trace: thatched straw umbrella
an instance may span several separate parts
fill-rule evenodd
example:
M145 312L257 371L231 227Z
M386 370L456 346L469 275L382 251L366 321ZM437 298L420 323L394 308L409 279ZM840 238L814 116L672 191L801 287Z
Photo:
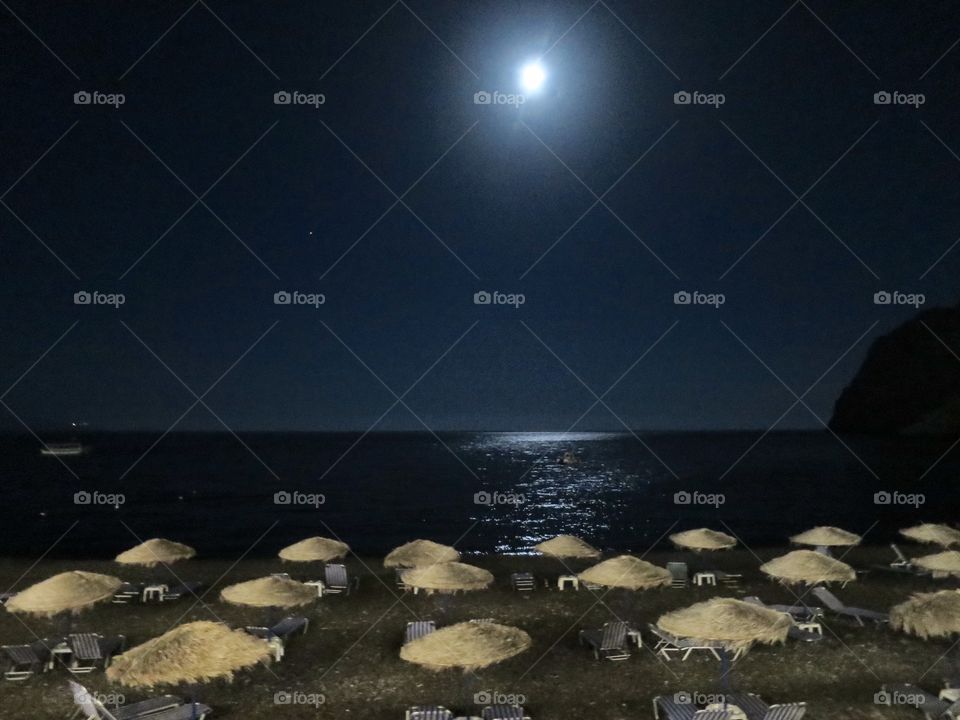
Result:
M622 588L632 590L641 590L657 587L665 587L670 585L672 581L672 574L667 570L630 555L622 555L599 563L579 574L579 579L584 582L614 588Z
M112 576L80 571L69 571L54 576L29 587L18 593L7 602L5 607L11 611L49 618L65 613L77 613L94 605L111 599L118 588L123 584L121 580Z
M559 559L594 559L600 556L600 551L579 538L571 535L560 535L535 545L534 549L545 555Z
M951 547L953 545L960 545L960 531L946 525L927 523L898 531L904 536L916 542L939 545L945 548Z
M531 647L531 637L525 632L517 628L493 623L463 622L443 628L404 645L400 653L402 659L437 671L452 668L461 668L465 671L481 669L514 657Z
M700 528L672 534L668 538L678 547L691 550L696 552L722 550L734 547L737 543L735 538L725 533L706 528Z
M384 560L384 566L388 568L409 567L414 567L444 562L454 562L459 560L460 556L458 551L451 547L428 540L419 539L407 543L396 548L389 553Z
M931 638L948 637L960 633L960 590L944 590L940 592L915 594L908 600L891 608L890 615L890 625L895 629L927 639Z
M311 537L288 546L279 551L278 555L283 561L300 562L328 562L345 557L351 551L347 544L337 540L320 537Z
M198 683L220 678L232 679L235 672L269 659L270 651L268 643L241 630L230 629L224 624L205 621L199 621L181 625L114 658L107 672L107 679L127 686L151 688L160 685L174 685L184 683Z
M856 573L852 567L843 562L811 550L796 550L761 565L760 571L787 584L815 584L829 582L848 582L856 579Z
M306 605L318 599L316 589L303 583L285 577L269 576L228 586L221 591L220 596L223 601L236 605L260 608L288 608Z
M493 583L494 576L487 570L467 564L456 562L448 562L413 568L403 571L402 578L405 584L417 589L422 589L430 593L434 592L453 593L460 591L471 591L485 589Z
M756 643L769 644L783 643L793 622L789 615L767 608L754 605L740 600L728 598L716 598L662 615L656 623L659 628L675 636L695 638L716 643L723 649L723 661L722 678L726 684L727 678L728 652L741 653Z
M935 577L949 575L960 576L960 551L950 550L917 558L912 561L914 565L933 572Z
M154 567L161 564L166 565L179 560L189 559L195 556L196 552L192 547L176 542L160 538L152 538L128 550L121 553L115 558L116 562L127 565L135 565L147 567Z
M791 542L795 544L822 547L841 547L858 545L862 540L861 536L833 526L818 526L790 538Z

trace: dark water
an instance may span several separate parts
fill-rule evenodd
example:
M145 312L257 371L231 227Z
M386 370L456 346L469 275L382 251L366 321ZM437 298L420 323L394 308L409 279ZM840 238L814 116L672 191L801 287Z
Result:
M787 535L815 524L834 524L866 535L867 543L888 540L899 527L922 521L956 522L960 448L937 461L951 446L948 441L838 438L821 433L673 433L613 434L471 433L431 435L419 434L250 434L170 434L154 446L158 434L101 434L83 438L91 451L79 457L42 457L35 438L0 436L0 520L4 529L2 555L39 556L72 526L49 556L109 557L145 538L163 536L189 543L207 557L272 556L282 546L309 535L339 536L360 553L376 555L417 536L455 544L463 551L523 552L539 540L564 531L584 536L600 547L642 552L669 530L706 526L731 531L751 545L782 543ZM74 504L74 494L82 491L125 496L120 506ZM921 506L874 503L877 491L924 494ZM674 495L681 491L724 496L722 505L675 504ZM275 492L323 495L320 505L275 504ZM475 493L496 493L516 504L476 504ZM577 454L580 464L566 466L559 461L566 450Z

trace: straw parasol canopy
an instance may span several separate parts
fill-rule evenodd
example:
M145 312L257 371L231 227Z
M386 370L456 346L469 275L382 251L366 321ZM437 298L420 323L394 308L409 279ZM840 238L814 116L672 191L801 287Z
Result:
M468 671L484 668L511 658L527 650L531 645L531 637L519 628L492 623L482 623L468 621L442 628L404 645L399 653L402 659L437 671L452 668L461 668Z
M947 637L960 632L960 590L944 590L933 593L917 593L908 600L891 608L890 615L890 624L895 629L919 636L924 639L939 637Z
M960 576L960 551L951 550L916 558L912 562L917 566L935 573L940 573Z
M345 557L350 551L349 545L340 541L321 537L311 537L293 544L282 549L278 554L282 560L296 562L328 562Z
M534 548L542 554L557 558L594 559L600 556L600 551L579 538L571 535L559 535L551 539L537 544Z
M926 523L916 526L901 530L900 533L907 538L922 543L935 544L944 547L949 547L953 545L960 545L960 531L943 524L936 524Z
M734 547L737 543L735 538L725 533L705 528L701 528L672 534L668 537L676 546L697 551L708 551L728 549Z
M179 560L190 559L196 555L196 551L191 546L160 538L152 538L118 555L114 560L122 564L152 567L161 564L168 564Z
M760 570L765 573L788 584L795 584L802 583L813 584L829 582L848 582L856 579L856 574L853 568L845 563L818 552L809 550L796 550L761 565Z
M402 575L403 582L410 586L426 590L430 592L448 592L482 590L492 584L494 577L489 571L475 566L458 562L447 562L425 566L417 567L404 571Z
M384 566L388 568L395 567L413 567L445 562L457 562L461 556L454 548L428 540L419 539L407 543L396 548L389 553L384 560Z
M118 588L123 584L121 580L111 576L81 571L70 571L59 574L33 585L17 594L6 603L6 608L11 611L46 617L52 617L65 612L77 613L102 601L110 600Z
M317 593L315 589L303 583L288 578L269 576L228 586L221 591L220 596L222 600L235 605L264 608L285 608L306 605L317 599Z
M839 546L854 546L859 544L862 540L861 536L833 526L818 526L790 538L791 542L802 545L834 547Z
M732 652L748 648L755 643L772 644L784 642L793 621L787 614L732 598L716 598L668 613L658 619L657 626L670 634L681 637L690 637L715 642Z
M236 671L252 666L271 657L268 642L240 630L229 629L225 624L206 621L199 621L181 625L114 658L107 672L107 679L127 686L151 688L160 685L203 682L219 678L231 679Z
M597 564L579 574L579 579L585 582L610 587L614 587L635 590L669 586L672 581L672 574L667 570L630 555L622 555Z

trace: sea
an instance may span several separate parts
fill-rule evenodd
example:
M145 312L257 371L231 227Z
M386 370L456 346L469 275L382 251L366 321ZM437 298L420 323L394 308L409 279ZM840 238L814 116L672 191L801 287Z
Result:
M668 533L708 526L734 535L748 546L784 545L789 535L825 523L863 534L865 543L888 543L900 528L924 521L956 523L960 453L953 439L838 437L828 432L636 432L614 433L459 432L454 433L87 433L82 456L42 456L40 439L29 435L0 435L0 521L3 531L2 556L107 559L149 537L165 537L193 545L201 558L273 557L281 547L314 534L342 539L360 555L379 556L409 539L428 538L455 546L464 553L528 554L535 543L562 532L578 535L604 550L640 553L666 543Z

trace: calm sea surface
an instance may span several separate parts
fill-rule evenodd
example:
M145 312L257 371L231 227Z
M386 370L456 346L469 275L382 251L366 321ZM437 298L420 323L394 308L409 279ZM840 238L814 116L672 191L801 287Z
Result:
M866 535L867 542L887 542L899 527L922 521L957 522L960 447L949 453L950 441L836 438L826 433L741 433L583 433L570 435L534 433L356 434L171 434L156 442L160 434L92 434L83 439L90 451L79 457L43 457L37 440L23 436L0 436L0 521L4 527L3 555L39 556L69 530L50 552L53 557L110 557L141 539L162 536L186 542L208 557L271 556L284 545L310 535L338 536L362 554L378 555L409 539L424 537L455 544L463 551L523 553L535 542L561 532L579 534L602 548L641 552L671 530L708 526L731 531L748 544L782 543L787 535L817 524L834 524ZM900 493L888 504L874 502L877 492ZM574 453L580 462L568 465L560 461L565 452Z

